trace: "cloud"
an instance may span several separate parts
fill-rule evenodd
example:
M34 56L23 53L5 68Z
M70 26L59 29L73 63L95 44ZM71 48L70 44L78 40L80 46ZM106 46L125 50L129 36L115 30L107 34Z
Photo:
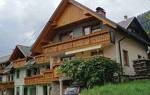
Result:
M4 0L0 0L0 8L1 8L6 5L6 1Z
M61 0L54 0L56 1L50 0L0 0L0 43L3 43L1 44L0 45L0 56L8 54L17 44L22 44L31 46L47 22L57 6ZM124 15L128 15L129 17L134 16L135 16L144 12L150 10L149 4L150 6L150 0L124 0L126 1L120 0L76 0L83 4L94 10L95 10L96 7L99 6L103 7L106 11L107 13L107 17L114 21L118 22L122 20ZM34 35L32 35L33 33L34 31Z

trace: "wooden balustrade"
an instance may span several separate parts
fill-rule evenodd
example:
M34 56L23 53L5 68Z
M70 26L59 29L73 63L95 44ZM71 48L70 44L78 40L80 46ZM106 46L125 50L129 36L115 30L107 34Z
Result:
M31 77L26 77L25 80L25 85L32 85L43 84L47 84L51 83L51 79L53 78L53 72L50 70L46 70L43 74L35 75Z
M15 68L19 68L24 67L24 66L26 63L26 59L18 59L20 60L13 61L13 67Z
M108 29L106 29L99 32L96 32L88 35L77 38L63 42L53 43L51 43L43 47L44 54L45 53L54 53L59 52L66 51L78 48L84 47L91 46L99 44L107 44L111 42L110 35L108 31L110 30Z
M36 56L35 59L35 60L37 64L41 64L44 63L49 62L49 58L47 56L43 55L38 55L40 56Z
M14 88L14 82L7 82L5 83L0 83L0 90L6 89L10 89Z
M57 63L53 64L53 68L51 70L47 70L44 72L42 73L44 74L35 75L31 77L26 77L25 80L25 85L31 85L44 84L48 84L52 82L50 81L58 81L59 77L62 77L64 75L62 73L58 73L56 69L62 64L60 63L55 64Z

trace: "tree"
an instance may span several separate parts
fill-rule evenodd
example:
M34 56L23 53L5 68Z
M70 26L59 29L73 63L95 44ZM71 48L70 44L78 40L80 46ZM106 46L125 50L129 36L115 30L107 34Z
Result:
M68 77L70 77L73 81L73 83L77 84L81 84L87 87L88 88L93 87L95 85L100 84L104 84L106 82L112 82L113 74L115 73L119 73L120 71L120 67L118 63L116 63L116 62L104 57L97 56L90 59L86 60L76 60L68 61L64 62L64 65L63 65L58 69Z

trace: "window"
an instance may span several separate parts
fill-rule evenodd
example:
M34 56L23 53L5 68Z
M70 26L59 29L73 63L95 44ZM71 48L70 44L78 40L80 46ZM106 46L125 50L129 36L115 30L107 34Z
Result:
M103 56L103 51L99 50L96 50L91 52L91 56Z
M16 95L20 95L20 87L17 87L16 90Z
M48 95L48 91L47 86L43 86L43 95Z
M26 73L28 78L29 77L31 76L31 70L29 69L28 68L26 72L28 73Z
M92 31L92 33L101 31L101 24L99 23L94 25L93 25L91 29Z
M109 34L110 32L111 42L114 43L115 43L115 34L112 29L111 31L110 29Z
M73 55L69 55L71 56L67 56L61 57L61 61L67 61L75 59L75 56Z
M34 68L32 69L33 71L33 75L37 75L40 74L40 69L38 68Z
M63 41L70 40L70 38L73 38L73 32L71 31L67 31L65 32L60 34L60 41Z
M46 69L50 69L50 65L49 63L46 67Z
M28 92L28 88L26 87L24 87L24 95L29 95L27 94Z
M83 35L89 35L91 32L91 27L89 25L88 27L84 27L83 30Z
M124 64L125 66L129 66L129 58L128 51L127 50L123 50L123 54Z
M21 70L17 69L16 74L16 78L19 78L20 76L20 71Z

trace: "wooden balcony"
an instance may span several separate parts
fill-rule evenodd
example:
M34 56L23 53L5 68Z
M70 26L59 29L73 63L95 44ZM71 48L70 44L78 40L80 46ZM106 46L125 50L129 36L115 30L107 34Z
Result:
M0 90L6 89L10 89L14 88L14 82L7 82L5 83L0 83Z
M49 58L47 56L43 55L38 55L40 56L36 56L35 59L36 64L41 64L49 62Z
M51 83L51 79L53 78L53 72L50 70L48 70L43 73L44 74L35 75L31 77L26 77L25 80L25 85L34 85L43 84L47 84Z
M49 84L53 81L58 81L59 77L63 76L63 74L62 73L58 73L56 70L61 64L62 63L58 64L60 63L56 64L53 64L53 68L51 70L47 70L44 72L42 73L44 74L35 75L31 77L26 77L25 80L25 85L36 85L45 84Z
M84 36L77 38L62 42L55 43L51 43L43 47L44 53L50 53L48 54L56 53L60 52L67 51L80 48L85 47L91 46L99 44L103 45L104 44L108 44L112 41L109 40L111 40L110 35L108 31L109 31L109 29L105 29L99 32L96 32L89 35Z
M16 68L20 68L24 67L24 66L26 63L26 59L18 59L20 60L13 61L13 67Z

